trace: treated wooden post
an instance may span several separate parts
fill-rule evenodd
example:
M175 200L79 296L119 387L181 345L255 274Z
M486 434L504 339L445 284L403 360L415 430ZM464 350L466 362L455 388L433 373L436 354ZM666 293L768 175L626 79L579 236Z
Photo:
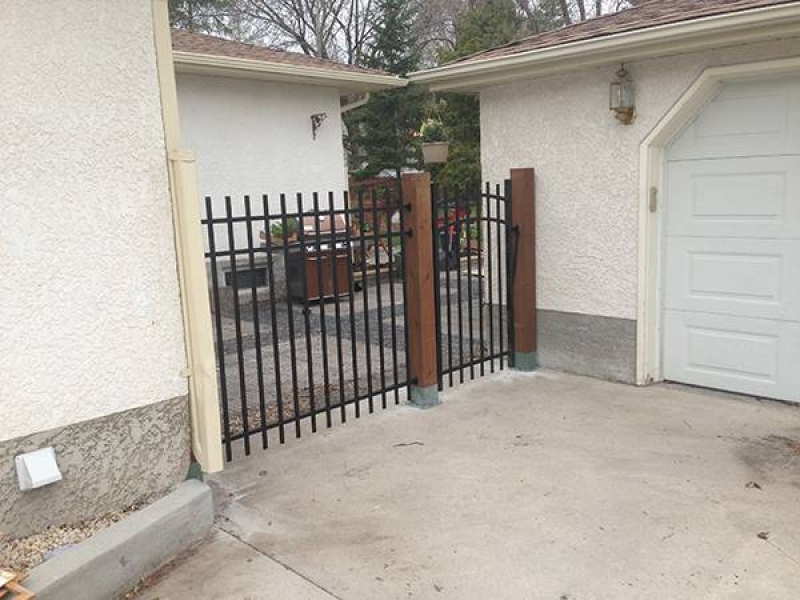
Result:
M407 319L408 337L407 360L410 385L410 402L418 407L427 408L439 404L436 338L436 324L434 257L432 229L431 182L429 173L405 174L402 179L403 204L406 211L405 223L406 233L406 255L404 259L407 299Z
M533 168L511 169L512 209L512 219L511 226L516 236L517 249L515 263L513 298L513 368L523 371L534 371L538 366L537 341L536 275L535 186L535 172Z

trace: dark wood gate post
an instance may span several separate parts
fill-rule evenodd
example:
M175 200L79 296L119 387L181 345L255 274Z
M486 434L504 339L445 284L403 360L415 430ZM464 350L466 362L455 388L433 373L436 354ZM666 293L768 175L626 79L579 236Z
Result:
M409 401L420 408L428 408L439 404L436 335L437 324L436 320L433 233L433 221L431 201L431 179L429 173L404 174L402 183L404 208L408 212L405 220L406 232L406 254L404 261L407 290L407 316L408 340L407 357L409 380Z
M515 369L523 371L534 371L538 366L537 341L536 275L535 190L535 172L533 168L511 169L512 207L512 220L511 225L517 244L516 259L511 263L516 265L513 281L513 331L512 364Z

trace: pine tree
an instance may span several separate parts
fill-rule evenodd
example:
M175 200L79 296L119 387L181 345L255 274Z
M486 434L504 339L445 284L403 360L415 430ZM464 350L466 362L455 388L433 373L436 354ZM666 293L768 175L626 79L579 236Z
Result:
M520 15L513 0L485 0L468 11L455 23L455 42L453 48L440 52L440 62L447 62L484 50L505 44L524 35L524 20Z
M375 93L366 105L346 115L351 166L359 177L370 177L388 169L394 172L399 180L404 168L418 166L421 162L419 146L414 137L422 119L426 91L412 85L407 87ZM380 17L371 51L366 61L366 66L402 76L418 68L419 60L414 32L414 18L413 5L403 0L379 0L378 7Z
M440 113L450 144L450 154L447 162L436 175L437 181L456 194L466 194L479 189L481 182L480 147L480 115L479 102L476 96L450 93L442 96L443 109ZM456 40L453 49L440 52L440 62L444 63L483 50L502 45L520 37L523 33L524 22L517 10L513 0L486 0L465 14L456 24Z
M234 8L232 0L168 0L171 26L196 32L228 35L232 33L228 23Z

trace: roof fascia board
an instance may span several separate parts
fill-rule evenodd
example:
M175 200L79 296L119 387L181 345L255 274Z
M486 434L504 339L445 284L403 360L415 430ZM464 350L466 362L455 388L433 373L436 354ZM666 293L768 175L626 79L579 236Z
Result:
M210 75L225 77L250 79L329 87L333 87L342 90L361 92L403 87L408 84L408 80L394 76L327 69L321 68L230 57L226 57L177 51L172 53L176 72Z
M509 82L521 77L537 77L625 60L650 58L661 55L681 53L737 43L751 42L800 34L800 3L762 8L665 25L523 52L509 56L448 65L414 73L409 76L412 82L426 85L433 91L475 91L482 87Z

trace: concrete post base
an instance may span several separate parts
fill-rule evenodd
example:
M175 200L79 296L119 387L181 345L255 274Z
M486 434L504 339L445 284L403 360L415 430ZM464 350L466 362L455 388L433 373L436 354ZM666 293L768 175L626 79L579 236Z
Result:
M427 409L441 404L438 390L438 386L435 385L426 387L422 387L411 385L409 391L409 403L416 407L423 409Z
M538 355L537 352L515 352L513 358L513 369L518 371L529 372L536 371L539 367Z

